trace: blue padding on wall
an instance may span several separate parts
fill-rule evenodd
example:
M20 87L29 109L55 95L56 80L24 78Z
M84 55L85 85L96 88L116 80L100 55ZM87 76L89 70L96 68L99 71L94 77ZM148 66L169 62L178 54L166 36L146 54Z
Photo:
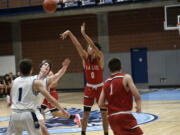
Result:
M15 8L1 9L0 10L0 16L6 16L15 15L19 15L31 13L35 13L44 12L43 8L41 7L43 6L30 6L32 7L27 7Z

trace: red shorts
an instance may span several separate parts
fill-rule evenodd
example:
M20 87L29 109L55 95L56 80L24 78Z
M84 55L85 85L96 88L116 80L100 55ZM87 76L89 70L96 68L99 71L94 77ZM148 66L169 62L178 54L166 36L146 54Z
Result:
M85 88L84 99L84 104L83 102L84 106L88 106L89 107L93 106L94 102L95 98L96 100L97 104L102 90L102 87L97 87L99 88L95 89L91 87L86 86Z
M114 135L142 135L143 133L141 129L137 124L137 122L133 115L131 114L117 114L119 115L109 116L108 118L111 128L113 131Z
M47 109L47 107L51 110L53 110L57 108L55 107L50 103L49 103L47 99L44 99L43 104L41 105L45 106L42 108L46 109L44 107L46 106ZM58 92L57 94L56 90L52 90L51 92L50 90L50 95L56 99L57 101L58 99Z

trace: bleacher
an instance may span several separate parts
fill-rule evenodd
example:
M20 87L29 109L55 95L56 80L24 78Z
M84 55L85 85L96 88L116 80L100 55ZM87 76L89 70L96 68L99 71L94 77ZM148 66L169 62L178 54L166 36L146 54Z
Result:
M42 5L43 0L0 0L0 16L5 16L18 15L32 13L44 13L43 9L41 5ZM77 1L75 0L75 2L65 2L62 4L58 4L57 12L58 11L59 11L71 9L75 9L91 7L96 7L109 6L113 6L127 4L140 3L155 2L172 1L177 1L175 0L77 0Z

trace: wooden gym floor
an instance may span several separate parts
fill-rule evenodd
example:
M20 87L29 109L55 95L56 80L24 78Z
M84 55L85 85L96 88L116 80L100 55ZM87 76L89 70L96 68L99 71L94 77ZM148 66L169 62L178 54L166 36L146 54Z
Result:
M146 113L149 113L154 114L159 116L159 119L153 122L141 125L141 129L142 128L145 135L180 135L180 94L180 89L177 89L178 93L174 93L174 96L179 97L179 98L171 98L173 96L169 94L166 94L166 96L172 96L168 98L163 95L162 96L160 91L159 95L157 95L158 93L154 95L154 97L158 96L161 98L159 99L154 98L156 99L151 98L152 96L148 96L147 92L144 98L142 95L143 99L142 106L142 111ZM59 95L59 101L63 107L70 108L74 107L77 108L83 109L82 103L83 99L83 92L77 92L69 93L71 92L64 93L66 92L60 92ZM3 117L10 116L11 112L11 109L7 107L6 100L4 99L0 99L0 117ZM99 131L87 132L87 135L103 135L103 130ZM0 128L3 127L7 127L8 125L8 121L3 121L5 122L0 122ZM76 133L72 133L56 134L53 135L80 135L80 132ZM94 105L92 109L93 110L94 110L98 109L97 105ZM170 90L162 90L162 92L167 92L167 91L171 93L172 89ZM110 135L114 135L110 129L109 131ZM162 98L165 97L165 99Z

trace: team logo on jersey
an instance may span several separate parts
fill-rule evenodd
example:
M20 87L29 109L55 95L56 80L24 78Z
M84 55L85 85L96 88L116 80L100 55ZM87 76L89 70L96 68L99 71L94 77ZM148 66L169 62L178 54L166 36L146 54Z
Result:
M73 120L61 118L53 117L49 111L45 113L46 114L48 118L46 121L46 125L50 134L66 133L79 132L81 131L81 127L80 129ZM87 131L103 130L102 126L102 122L101 115L100 111L96 110L92 111L91 112L90 117L88 121L88 124ZM139 125L140 125L154 121L158 119L159 118L157 115L146 113L133 113L134 117L136 118ZM73 108L69 108L71 109L66 109L70 114L74 114L79 113L82 119L83 114L83 112L81 109ZM0 135L5 135L3 134L7 131L7 127L3 127L1 128L0 129ZM7 121L9 120L9 117L1 117L0 120L0 122ZM24 132L23 135L28 133Z

